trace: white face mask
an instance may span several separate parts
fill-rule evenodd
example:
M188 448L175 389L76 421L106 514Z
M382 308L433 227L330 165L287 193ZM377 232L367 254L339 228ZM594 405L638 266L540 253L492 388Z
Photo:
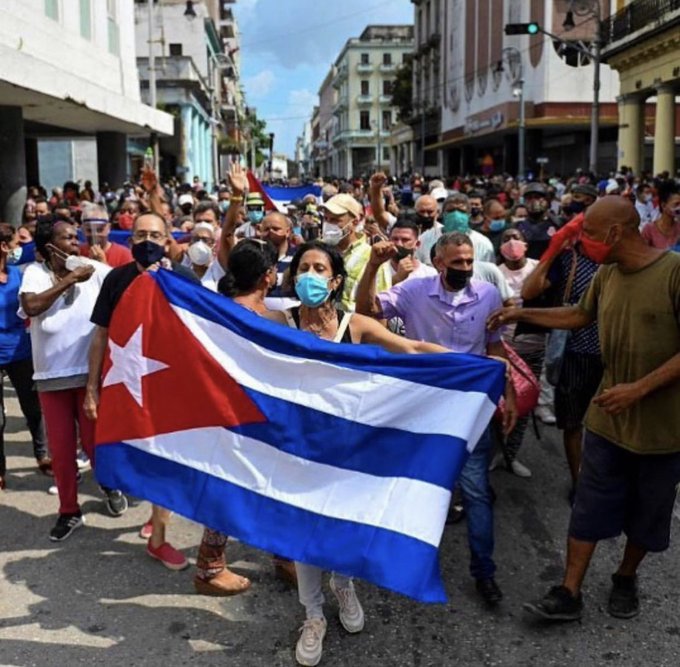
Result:
M192 264L199 266L205 266L209 265L212 259L212 250L204 241L197 241L190 245L187 251Z
M89 265L80 256L70 255L66 257L64 264L67 271L71 272L81 267Z
M351 226L347 225L343 230L339 225L332 223L324 222L322 228L322 241L330 246L337 246L349 232Z
M17 246L8 252L6 260L8 264L15 264L19 262L21 258L23 253L23 249L21 246Z

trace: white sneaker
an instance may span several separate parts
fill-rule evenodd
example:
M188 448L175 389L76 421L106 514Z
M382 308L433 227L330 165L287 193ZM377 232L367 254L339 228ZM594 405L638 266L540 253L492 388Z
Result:
M489 466L488 470L491 471L501 467L505 467L505 458L502 452L498 452L493 458Z
M322 655L323 643L327 627L327 621L323 618L314 618L305 620L300 630L301 635L297 642L295 655L298 664L309 667L313 667L319 664Z
M511 470L516 476L524 478L528 478L532 476L531 470L520 462L516 460L513 460L510 465Z
M341 588L336 585L334 576L330 578L330 587L337 599L339 604L339 618L341 623L347 632L352 633L357 633L363 630L365 621L363 609L359 601L354 588L352 580L347 588Z
M535 408L534 412L537 418L541 420L545 424L549 425L553 425L557 422L554 414L550 407L546 405L541 405Z
M85 471L91 469L91 464L90 460L85 452L82 449L78 454L76 458L76 463L79 471Z

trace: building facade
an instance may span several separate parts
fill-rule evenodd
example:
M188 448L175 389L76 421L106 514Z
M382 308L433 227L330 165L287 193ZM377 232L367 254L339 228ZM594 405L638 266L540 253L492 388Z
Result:
M672 176L677 175L680 158L680 110L676 101L680 91L680 0L659 0L655 2L636 0L626 0L618 3L616 12L603 23L603 57L620 75L618 154L618 165L630 167L637 174L645 170L658 174L667 172ZM655 104L648 103L651 98L655 98Z
M367 27L359 37L348 40L335 62L332 77L332 85L337 90L334 108L336 121L332 138L332 174L347 178L368 174L378 168L389 169L391 156L389 141L391 127L396 122L397 111L392 104L392 88L397 69L413 49L413 26L407 25L389 26L373 25Z
M336 77L336 69L333 65L329 70L322 83L318 92L319 98L318 112L312 114L312 135L313 139L312 154L313 171L315 176L327 177L337 175L337 162L334 158L334 139L338 123L338 119L335 114L338 91L334 84Z
M43 183L50 188L74 177L85 177L96 183L106 181L114 187L121 185L130 175L131 167L127 150L127 137L138 135L148 138L150 130L166 136L173 132L172 116L142 104L136 70L133 5L127 0L60 2L56 0L6 0L2 5L3 15L0 24L0 54L3 64L0 80L0 135L3 149L0 153L0 214L3 220L15 224L20 221L27 184L39 184L43 176L57 182Z
M151 11L147 0L139 0L135 5L135 17L139 75L143 98L150 104L153 93L153 85L148 58L153 57L156 105L174 116L174 136L160 139L160 170L163 177L175 176L181 181L191 181L195 175L208 187L215 183L219 165L220 145L227 152L236 152L242 149L239 131L239 112L242 102L239 84L238 27L229 2L215 0L187 3L182 0L156 0Z
M596 34L598 13L604 18L610 11L610 0L582 0L574 5L568 0L422 0L414 4L417 16L439 16L439 33L416 32L416 53L425 45L439 44L439 75L422 73L414 78L415 106L428 109L424 144L426 164L446 175L504 171L514 174L518 171L518 142L520 114L520 81L523 95L526 132L525 164L527 173L536 175L543 171L565 173L588 166L594 68L591 60L572 46L590 47ZM616 170L618 113L616 101L619 89L618 74L604 64L601 68L598 171ZM506 36L503 27L509 23L525 23L534 21L559 40L545 34ZM437 119L430 112L438 99L441 110L439 141L432 141ZM566 28L567 13L575 7L579 10L574 30ZM420 137L416 121L413 131Z

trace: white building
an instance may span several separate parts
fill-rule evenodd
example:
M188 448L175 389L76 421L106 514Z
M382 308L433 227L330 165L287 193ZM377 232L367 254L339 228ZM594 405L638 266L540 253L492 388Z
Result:
M397 111L392 105L392 86L398 68L413 50L413 25L372 25L367 27L359 37L348 40L336 60L332 85L338 90L334 113L338 121L333 136L333 164L332 173L346 178L371 172L377 168L389 168L391 153L389 144L390 130L396 119Z
M129 175L127 135L171 134L173 130L172 116L153 109L141 103L135 56L133 4L131 0L82 0L78 2L54 0L3 0L0 27L0 58L2 62L0 77L0 130L4 140L0 163L0 213L7 222L19 223L27 183L38 183L47 165L40 163L39 143L57 137L71 157L65 180L74 176L72 164L80 151L74 150L70 140L77 137L82 141L89 141L92 150L85 151L95 173L78 175L97 181L107 181L113 186L121 185ZM59 151L52 151L53 159L58 159Z
M577 29L570 31L562 27L571 4L566 0L414 0L416 22L416 66L414 70L415 109L441 108L441 126L438 140L425 130L426 165L433 165L444 175L507 171L516 174L518 162L519 99L512 93L522 77L526 116L526 166L528 172L538 173L542 162L548 171L564 173L588 166L591 105L593 97L593 64L575 50L543 34L505 36L505 24L535 22L552 34L572 41L583 40L586 45L593 39L595 22L593 11L577 17ZM617 73L604 65L601 69L599 153L599 169L603 172L616 168L617 106L619 83ZM603 18L608 15L610 0L580 5L601 7ZM435 69L429 59L434 49L439 53L439 66ZM413 120L416 141L420 141L420 117Z
M240 144L238 134L238 111L242 106L239 80L238 27L231 6L235 0L205 0L188 3L183 0L156 0L153 9L153 21L150 29L148 0L136 2L135 22L136 26L137 62L145 101L150 102L149 42L153 49L157 104L175 116L175 136L160 141L160 171L163 176L175 176L189 182L195 175L206 184L214 184L219 162L218 140L228 136L235 146Z

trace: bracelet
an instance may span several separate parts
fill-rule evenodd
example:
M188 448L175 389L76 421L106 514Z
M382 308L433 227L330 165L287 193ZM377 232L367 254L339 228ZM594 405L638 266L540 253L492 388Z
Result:
M230 196L229 201L232 203L239 203L243 202L243 196Z

